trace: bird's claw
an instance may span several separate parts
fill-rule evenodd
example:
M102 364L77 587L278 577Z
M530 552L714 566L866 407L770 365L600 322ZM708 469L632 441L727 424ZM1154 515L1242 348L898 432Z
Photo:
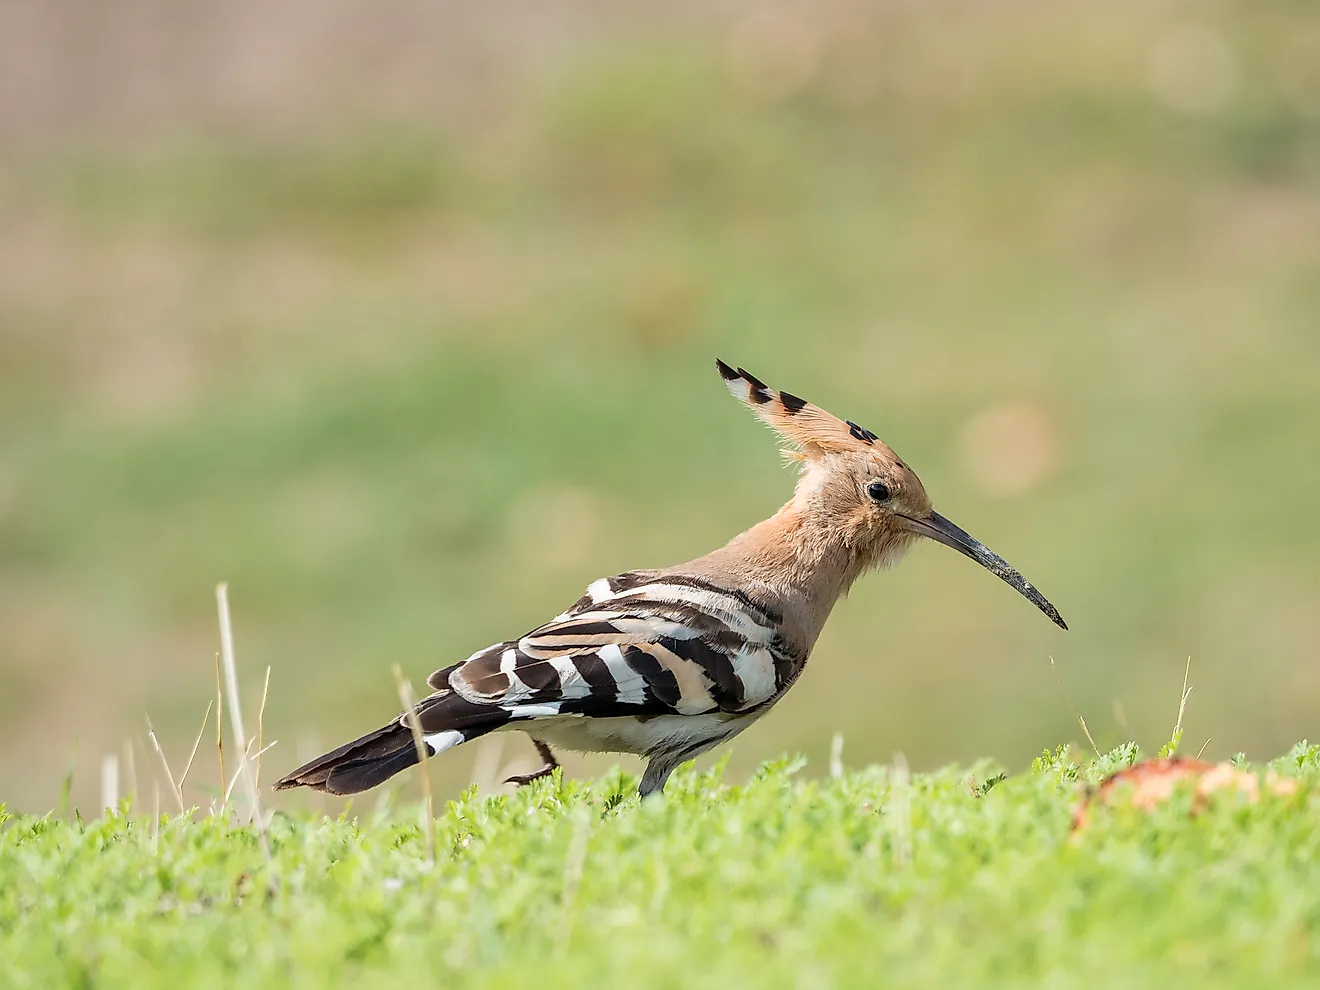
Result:
M556 768L560 765L552 750L543 742L539 740L532 740L538 754L544 762L543 766L537 770L527 774L510 776L504 781L521 787L535 780L550 776Z
M548 764L533 772L526 774L509 776L505 780L505 784L514 784L518 786L523 786L539 779L550 776L559 764Z

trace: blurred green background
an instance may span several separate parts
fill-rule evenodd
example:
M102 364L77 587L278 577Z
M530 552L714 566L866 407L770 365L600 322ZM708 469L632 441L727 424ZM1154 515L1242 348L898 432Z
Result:
M1073 628L1067 635L972 563L933 545L861 584L836 611L801 682L775 712L733 744L732 775L785 751L804 751L820 773L835 731L856 766L903 753L916 768L992 755L1017 768L1045 746L1081 736L1048 657L1101 745L1167 739L1191 655L1187 747L1264 758L1317 731L1320 697L1320 6L1294 2L934 2L363 4L60 0L0 14L0 801L30 812L51 808L72 762L74 803L95 805L101 756L135 740L138 777L145 777L144 712L181 765L214 689L214 584L229 580L250 724L270 664L267 775L395 714L394 662L419 686L430 671L558 612L597 575L691 558L774 510L792 488L768 434L729 399L712 367L717 355L875 430L920 472L939 509L1003 554L1054 600ZM510 736L499 753L466 746L433 767L444 794L468 783L474 762L532 765L531 745ZM193 781L215 788L214 751L204 746ZM586 774L616 762L607 756L568 763Z

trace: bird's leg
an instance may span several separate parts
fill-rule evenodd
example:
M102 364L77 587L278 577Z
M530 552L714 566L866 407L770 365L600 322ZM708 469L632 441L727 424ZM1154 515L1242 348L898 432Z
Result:
M532 773L521 775L516 775L506 778L506 783L512 783L520 786L525 785L533 781L550 775L560 764L549 746L543 742L533 739L532 741L544 763L542 767Z

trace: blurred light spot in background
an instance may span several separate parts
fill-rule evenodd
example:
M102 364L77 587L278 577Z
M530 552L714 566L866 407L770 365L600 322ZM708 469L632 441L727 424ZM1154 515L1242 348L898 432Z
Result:
M1156 99L1171 110L1192 115L1209 115L1224 109L1237 91L1241 74L1237 56L1219 32L1203 24L1183 24L1171 30L1155 42L1149 54L1147 69L1148 86Z
M783 4L755 8L733 26L728 47L729 66L735 88L750 100L760 103L773 103L798 91L809 83L817 72L824 40L816 19Z
M975 484L986 494L1003 497L1022 494L1039 485L1055 471L1059 463L1060 445L1055 417L1049 408L1037 400L1019 399L986 408L972 415L960 428L960 457L964 468Z

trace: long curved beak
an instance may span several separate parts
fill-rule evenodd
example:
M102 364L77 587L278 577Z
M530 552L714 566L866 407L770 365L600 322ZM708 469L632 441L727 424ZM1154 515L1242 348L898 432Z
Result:
M978 540L938 513L933 511L923 519L906 516L902 517L907 528L911 531L930 538L955 550L975 561L1010 585L1035 605L1059 627L1066 630L1067 625L1054 606L1014 568Z

